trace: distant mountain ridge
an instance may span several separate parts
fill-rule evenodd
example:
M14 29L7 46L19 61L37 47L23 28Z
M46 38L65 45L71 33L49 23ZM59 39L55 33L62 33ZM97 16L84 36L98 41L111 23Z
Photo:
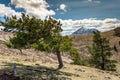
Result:
M97 31L97 29L91 28L92 29L82 27L80 28L76 31L72 33L72 35L83 34L93 34L93 31Z

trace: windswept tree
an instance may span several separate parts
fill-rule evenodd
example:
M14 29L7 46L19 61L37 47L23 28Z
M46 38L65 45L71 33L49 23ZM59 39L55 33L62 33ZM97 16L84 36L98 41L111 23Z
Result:
M97 68L104 70L115 70L116 65L115 64L116 61L112 60L111 61L112 52L110 52L114 49L112 48L111 48L109 44L109 40L105 39L107 38L101 37L101 36L99 31L95 31L94 34L93 39L93 43L92 47L89 48L89 52L91 53L91 61L90 59L91 64Z
M33 44L33 47L38 50L44 51L51 52L55 54L57 54L57 56L59 64L59 68L62 68L63 66L63 62L61 56L61 52L69 52L69 55L73 54L74 56L74 53L71 53L71 49L75 49L72 47L72 41L71 43L72 39L72 38L67 37L69 36L62 36L59 34L60 35L56 35L44 40L42 40L39 42Z
M59 68L62 68L63 66L63 64L60 52L62 51L63 53L63 51L67 52L71 50L73 48L72 45L72 39L70 37L66 36L61 36L60 32L62 31L61 27L62 23L61 25L60 21L55 20L51 18L45 19L46 20L37 19L34 17L29 17L28 15L22 14L21 19L20 17L18 20L16 16L8 17L5 18L6 21L5 22L1 22L2 26L6 27L5 28L4 31L11 32L13 32L14 36L15 37L12 37L9 41L8 43L7 41L7 45L13 48L16 48L20 50L20 52L22 48L27 49L25 48L30 48L32 47L38 50L43 51L52 52L56 54L58 59L59 64Z

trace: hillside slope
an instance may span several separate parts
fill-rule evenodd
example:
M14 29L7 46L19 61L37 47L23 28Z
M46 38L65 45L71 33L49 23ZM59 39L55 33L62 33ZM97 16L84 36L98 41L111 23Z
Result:
M73 42L75 47L82 53L84 54L82 55L87 55L88 57L89 53L87 49L87 46L91 46L92 45L92 41L93 35L77 35L72 37L74 37L73 41L75 42ZM115 36L114 34L114 30L112 30L105 32L101 33L102 36L107 38L108 40L109 38L111 48L112 47L116 47L117 51L118 52L114 51L113 50L113 54L116 54L113 56L116 56L117 60L120 61L120 47L119 40L120 42L120 37Z
M7 33L9 34L5 34L3 35L7 37L5 38L4 39L1 35L0 38L0 76L2 73L6 73L11 74L13 70L13 64L16 63L17 65L17 77L18 75L21 79L22 80L56 80L120 80L120 73L114 72L110 72L104 71L97 69L83 66L79 66L70 64L68 64L72 61L65 55L62 56L65 66L62 69L58 70L57 67L58 65L56 55L52 54L49 54L45 52L40 52L36 51L33 49L29 49L23 50L23 53L25 54L20 54L19 50L15 49L12 49L8 48L4 45L4 41L8 40L11 35L11 34ZM82 40L87 42L89 43L82 43L80 40L79 44L83 44L83 48L84 46L84 44L91 44L90 39L92 39L93 38L88 35L84 36L81 37L83 37ZM86 36L89 36L89 39L87 40ZM76 45L75 43L74 46L78 47L77 43ZM119 65L118 66L119 68Z
M21 79L22 80L47 80L45 79L52 80L120 80L120 74L115 72L113 72L103 71L98 69L82 66L73 65L66 63L65 62L65 66L62 69L58 70L57 68L58 64L55 62L54 61L50 62L49 61L45 62L41 62L41 61L40 57L39 60L35 59L34 60L31 56L19 55L14 55L16 54L12 55L13 54L9 55L4 54L0 55L0 74L2 74L4 72L11 74L13 69L13 64L16 63L17 65L17 77L18 75Z

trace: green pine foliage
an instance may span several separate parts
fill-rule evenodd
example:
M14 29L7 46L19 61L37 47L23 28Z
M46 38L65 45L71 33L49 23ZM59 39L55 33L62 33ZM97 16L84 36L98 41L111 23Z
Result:
M97 68L104 70L110 70L114 71L116 67L116 64L115 66L116 61L115 60L111 60L112 52L110 52L114 49L112 48L111 48L109 44L109 40L103 37L102 38L99 31L95 31L94 34L93 39L93 43L92 47L89 47L89 51L91 54L90 64L93 66L95 66Z
M60 32L62 31L61 25L60 21L55 20L50 17L49 18L44 20L38 19L34 17L29 17L28 15L22 14L21 18L17 18L16 16L9 17L5 17L6 22L1 22L2 26L6 26L5 27L4 31L8 32L12 32L14 33L14 37L12 37L9 41L9 42L4 43L9 47L19 49L22 53L22 50L20 49L34 48L40 51L43 51L52 52L56 54L58 59L59 64L59 68L62 68L63 66L62 58L61 57L61 53L59 52L70 52L70 49L73 48L72 43L72 38L71 38L67 36L61 36Z

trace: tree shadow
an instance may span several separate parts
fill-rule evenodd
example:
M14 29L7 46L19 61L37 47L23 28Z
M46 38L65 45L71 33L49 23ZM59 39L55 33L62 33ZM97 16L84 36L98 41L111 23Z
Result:
M45 66L41 66L38 64L34 65L36 66L31 66L20 64L16 64L17 68L17 73L16 77L17 75L20 79L21 80L73 80L67 77L74 76L80 77L79 76L79 75L74 74L66 72L61 71L58 69L53 68L49 68ZM13 63L4 63L3 67L4 65L4 68L2 69L0 69L0 73L3 73L1 74L5 73L9 75L12 75L13 73Z

